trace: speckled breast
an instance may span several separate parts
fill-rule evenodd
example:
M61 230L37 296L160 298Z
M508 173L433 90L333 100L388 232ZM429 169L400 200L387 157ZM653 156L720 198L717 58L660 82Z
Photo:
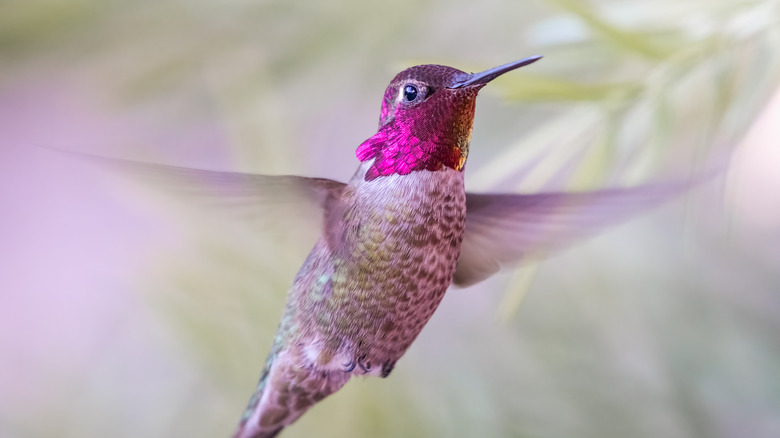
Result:
M393 175L367 182L354 178L344 197L339 243L320 240L299 274L292 292L298 296L298 310L293 317L299 327L309 327L299 331L299 343L315 366L328 369L341 368L349 372L386 376L420 332L438 306L452 279L460 250L465 220L465 195L462 172L446 168L435 172L423 171L405 175Z

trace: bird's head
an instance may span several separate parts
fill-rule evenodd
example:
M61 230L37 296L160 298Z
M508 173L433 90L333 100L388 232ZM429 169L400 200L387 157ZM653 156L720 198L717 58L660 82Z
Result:
M436 171L446 166L458 170L463 169L467 157L474 116L475 102L479 90L489 82L504 73L537 61L542 56L535 56L477 73L470 74L451 67L440 65L421 65L409 68L396 75L385 91L381 109L378 132L359 146L355 154L362 161L374 159L373 165L367 171L365 179L370 181L379 177L394 174L404 175L419 170Z

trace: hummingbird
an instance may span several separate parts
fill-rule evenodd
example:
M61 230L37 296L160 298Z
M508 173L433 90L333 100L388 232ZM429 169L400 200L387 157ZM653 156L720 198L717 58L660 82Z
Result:
M485 271L483 266L469 265L460 274L456 274L467 225L467 200L463 173L469 150L477 94L487 83L504 73L535 62L542 57L535 56L472 75L444 65L419 65L399 72L386 88L381 106L378 131L355 150L361 163L348 184L330 184L321 191L323 211L323 232L294 279L278 331L258 384L233 438L271 438L300 417L307 409L344 386L353 375L372 375L386 378L434 313L453 279L460 283L477 282Z
M303 415L308 409L345 385L355 375L388 376L434 313L450 285L467 286L488 278L501 264L517 260L527 252L574 231L557 217L585 204L602 204L620 217L619 203L660 201L668 191L655 186L632 190L620 189L592 193L502 194L471 194L464 189L464 168L468 157L477 95L481 88L500 75L538 61L542 56L533 56L478 73L469 73L444 65L418 65L399 72L384 90L377 132L357 147L356 156L361 163L347 184L321 179L300 179L298 192L307 192L321 208L322 233L294 279L279 328L257 386L233 438L272 438ZM586 208L574 222L605 221ZM549 231L557 226L560 236L550 238Z
M516 264L534 253L558 249L575 239L597 231L676 195L689 184L661 183L586 192L510 193L475 194L465 191L464 170L469 152L477 93L496 77L538 61L542 56L533 56L477 73L469 73L443 65L418 65L402 71L393 78L383 95L377 132L357 147L358 169L347 183L321 178L261 175L193 169L93 156L112 167L154 180L176 181L183 189L211 197L272 206L277 202L300 205L321 233L289 288L283 315L256 388L234 434L234 438L272 438L299 419L309 408L339 390L355 375L387 377L432 316L450 286L466 287L488 278L503 266Z

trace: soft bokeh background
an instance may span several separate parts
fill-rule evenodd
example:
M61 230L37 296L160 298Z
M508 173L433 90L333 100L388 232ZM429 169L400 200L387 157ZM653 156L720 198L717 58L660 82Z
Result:
M281 312L286 290L308 247L279 227L262 227L165 194L165 188L139 185L39 148L44 146L210 169L306 174L346 180L356 168L355 147L374 132L383 88L398 70L417 63L443 63L473 72L536 53L546 59L489 85L479 99L467 179L471 190L531 191L546 188L582 189L662 179L725 166L723 176L673 203L567 251L464 290L453 290L389 379L356 379L285 431L284 437L780 437L780 7L777 1L700 0L618 1L611 0L320 2L38 0L0 3L0 422L2 437L217 437L230 435L256 382Z

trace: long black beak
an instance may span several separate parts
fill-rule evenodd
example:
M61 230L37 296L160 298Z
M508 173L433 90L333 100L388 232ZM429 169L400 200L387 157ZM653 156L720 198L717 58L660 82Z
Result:
M463 78L447 88L455 89L475 85L484 85L501 75L508 72L535 62L543 57L539 55L535 55L524 59L499 66L482 72L469 74Z

